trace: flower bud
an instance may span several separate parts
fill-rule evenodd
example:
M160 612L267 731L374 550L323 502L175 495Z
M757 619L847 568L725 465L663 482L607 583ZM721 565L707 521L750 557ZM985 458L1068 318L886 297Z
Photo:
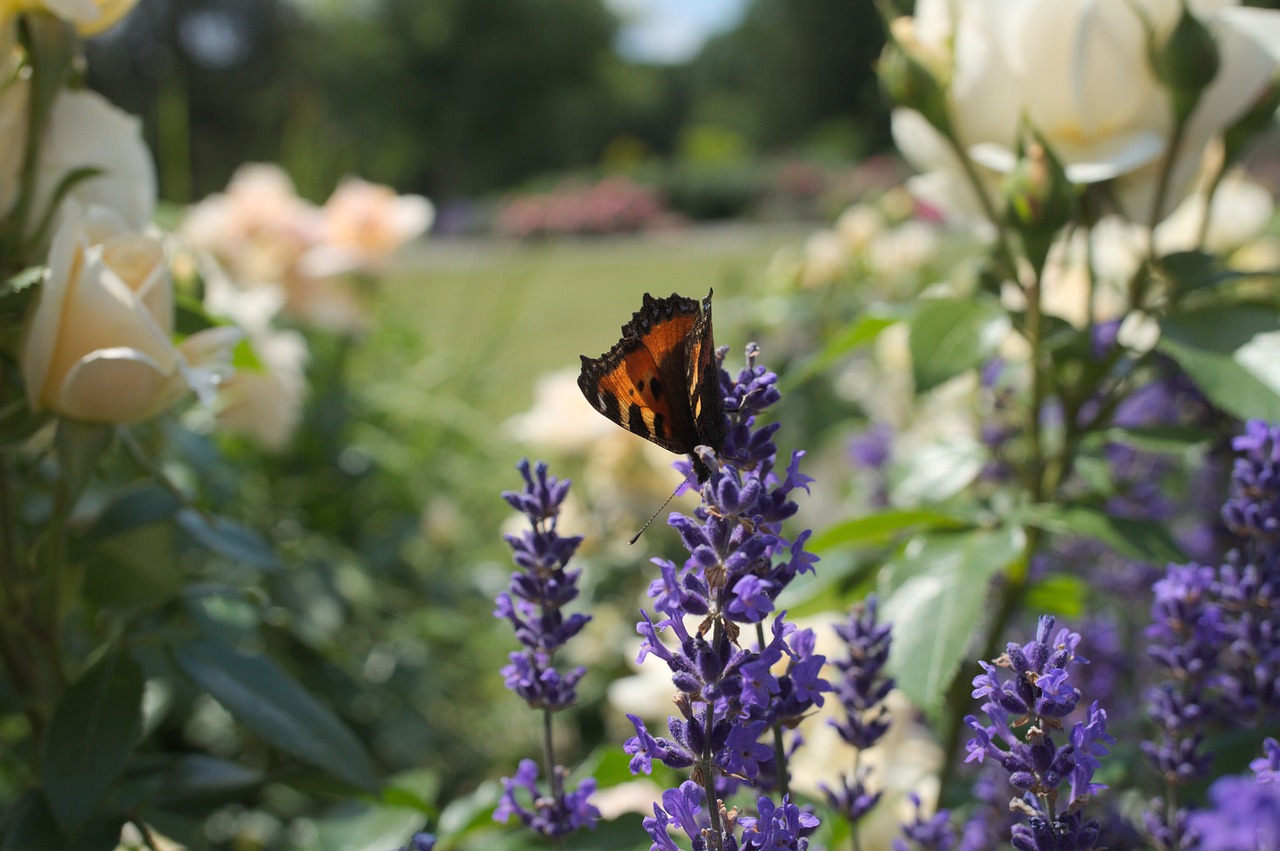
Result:
M1071 219L1074 206L1073 190L1061 164L1040 139L1034 138L1028 143L1022 144L1017 164L1004 180L1004 194L1007 204L1005 215L1009 224L1023 236L1032 259L1038 268L1043 264L1055 234Z
M1195 107L1201 93L1216 77L1220 66L1220 52L1212 33L1184 4L1177 24L1161 44L1154 33L1149 34L1148 47L1151 64L1156 77L1170 90L1176 115L1179 121L1184 121Z
M950 135L951 122L945 87L935 72L910 46L914 38L910 31L910 19L897 19L889 28L889 37L879 63L878 74L882 88L890 99L901 105L918 111L940 132Z

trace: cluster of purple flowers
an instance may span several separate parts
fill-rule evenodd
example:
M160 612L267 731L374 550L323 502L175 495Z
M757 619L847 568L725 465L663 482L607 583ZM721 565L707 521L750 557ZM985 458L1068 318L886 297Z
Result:
M836 632L848 649L850 655L833 663L842 674L834 690L843 710L843 719L830 721L845 742L857 749L855 759L881 739L889 727L889 720L884 701L894 685L894 680L884 674L891 643L891 626L877 622L878 600L873 595L851 613L849 620L835 627ZM881 793L869 791L867 774L855 763L852 773L841 778L841 786L838 790L822 785L828 805L855 826L880 801Z
M565 569L582 540L581 536L565 537L558 533L557 524L561 506L569 491L570 481L549 476L543 462L532 469L527 459L518 466L525 483L523 491L503 493L503 499L529 519L529 526L520 536L505 536L519 570L512 573L508 590L498 595L495 616L509 620L523 648L508 655L511 663L501 670L507 686L532 707L543 710L549 795L538 792L538 766L533 760L523 760L515 777L503 779L504 792L493 819L506 822L514 814L533 831L548 837L561 837L582 827L595 827L600 812L588 800L596 787L593 778L586 778L575 791L567 786L567 770L556 764L550 733L550 715L571 705L576 699L576 685L586 671L580 667L563 674L555 666L555 654L565 643L579 633L591 617L581 614L564 615L563 608L578 596L579 571ZM520 801L525 796L532 802L527 806Z
M1280 427L1254 420L1231 442L1236 455L1228 498L1222 509L1223 522L1236 539L1220 566L1172 565L1155 585L1149 651L1166 678L1148 696L1148 707L1159 728L1158 737L1143 746L1169 787L1169 796L1156 799L1146 815L1146 827L1157 847L1171 851L1208 841L1203 818L1171 803L1176 787L1208 775L1212 756L1203 749L1207 733L1229 721L1238 726L1280 706Z
M1027 819L1013 826L1012 845L1020 851L1085 851L1095 846L1101 825L1085 815L1085 807L1093 795L1105 787L1093 782L1093 775L1114 739L1106 731L1107 713L1094 701L1083 720L1075 723L1062 741L1063 720L1077 709L1082 692L1069 682L1071 665L1086 661L1076 654L1081 635L1062 628L1052 639L1053 617L1041 616L1035 639L1024 645L1010 642L1005 653L993 663L981 662L984 672L973 680L973 697L985 699L981 707L990 722L985 725L972 715L964 720L976 735L967 742L968 761L994 759L1008 774L1009 783L1021 794L1010 806ZM1027 726L1025 736L1016 735L1015 728ZM1060 786L1068 785L1065 802ZM1010 673L1007 678L1000 673L1002 668Z
M633 772L651 772L653 759L677 770L691 769L691 780L665 793L644 825L657 849L675 849L667 828L682 830L695 849L804 849L819 820L789 801L785 740L801 717L822 703L831 685L819 675L826 658L814 652L814 635L787 622L775 609L776 599L798 573L810 571L816 558L804 550L808 530L791 541L781 536L781 524L798 510L790 495L812 481L797 469L804 452L794 452L784 471L777 469L776 422L756 428L756 416L779 399L775 374L756 364L757 346L747 348L747 366L734 378L719 370L729 424L720 456L701 446L698 453L711 472L701 488L702 503L692 518L673 513L670 520L690 554L682 566L655 558L661 573L648 590L659 620L644 611L637 629L643 639L639 659L654 655L671 669L679 714L668 719L669 737L653 736L639 717L630 716L637 734L626 742ZM740 816L720 803L743 783L783 794L781 806L762 796L756 818ZM754 650L740 637L754 626ZM676 638L671 647L662 641L663 631ZM726 350L716 352L721 364Z

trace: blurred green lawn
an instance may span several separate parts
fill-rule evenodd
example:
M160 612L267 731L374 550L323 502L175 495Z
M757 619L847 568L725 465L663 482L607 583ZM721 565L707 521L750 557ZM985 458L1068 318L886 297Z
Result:
M700 298L713 286L719 297L740 295L757 289L771 258L781 246L801 247L812 225L751 225L733 224L634 236L524 244L505 241L425 242L406 254L401 271L383 283L376 303L378 332L360 360L374 378L398 376L439 388L484 416L501 420L527 409L533 397L533 383L541 373L578 365L579 354L599 355L616 341L620 327L640 305L643 292L661 296L675 292Z

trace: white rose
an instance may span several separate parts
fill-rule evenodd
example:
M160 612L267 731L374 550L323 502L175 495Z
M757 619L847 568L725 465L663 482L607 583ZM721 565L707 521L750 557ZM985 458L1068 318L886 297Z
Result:
M99 94L85 90L66 90L58 96L51 110L40 154L36 188L36 214L42 216L59 185L69 172L86 167L100 170L101 174L75 184L68 196L86 204L100 204L114 209L133 229L140 229L150 221L154 212L157 194L155 173L151 155L142 138L140 120L115 107Z
M176 347L170 338L173 330L173 292L160 240L136 233L111 209L96 206L85 210L73 203L65 205L50 248L49 268L21 340L20 359L28 401L34 410L48 410L69 418L98 423L130 423L153 417L192 389L207 397L226 370L230 348L239 337L237 329L215 328L193 334Z
M1174 122L1169 93L1156 79L1147 59L1145 16L1159 33L1167 33L1177 21L1181 5L1175 0L1138 0L1102 3L1083 0L922 0L909 28L912 43L928 56L942 56L952 119L960 145L993 176L1013 168L1020 124L1025 115L1046 139L1073 182L1090 183L1115 179L1118 201L1130 218L1147 223ZM1162 219L1179 203L1195 174L1205 145L1246 111L1271 80L1280 58L1280 11L1237 8L1220 0L1202 0L1189 4L1211 30L1221 51L1221 66L1192 113L1173 165L1169 197L1157 216ZM964 198L958 165L935 129L901 109L894 119L895 138L906 157L930 176L928 201L972 211L973 197Z

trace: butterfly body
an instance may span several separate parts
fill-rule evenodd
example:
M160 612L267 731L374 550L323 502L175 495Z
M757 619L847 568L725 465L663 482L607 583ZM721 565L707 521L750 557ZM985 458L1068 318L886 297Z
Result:
M577 384L593 408L621 427L675 453L689 454L700 483L711 473L693 449L701 444L721 453L727 430L711 321L711 292L702 302L675 294L665 298L655 298L646 292L641 307L623 327L621 339L599 358L582 357L582 370Z

